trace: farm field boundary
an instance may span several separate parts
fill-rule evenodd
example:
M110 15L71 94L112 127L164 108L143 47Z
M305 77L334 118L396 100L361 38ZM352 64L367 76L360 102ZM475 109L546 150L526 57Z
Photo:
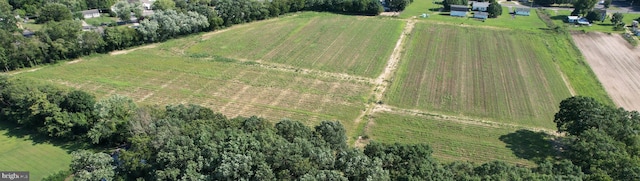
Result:
M635 47L631 47L619 34L609 35L602 33L581 33L575 32L571 34L575 43L585 57L586 61L591 67L593 71L617 106L621 106L628 110L640 111L640 99L637 95L640 90L640 62L637 61L640 56L639 49Z

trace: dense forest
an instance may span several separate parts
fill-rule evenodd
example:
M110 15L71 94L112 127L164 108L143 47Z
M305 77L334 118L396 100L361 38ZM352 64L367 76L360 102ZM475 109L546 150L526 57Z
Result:
M31 130L32 134L44 136L51 140L90 143L88 148L105 151L74 151L70 170L50 176L48 180L64 179L73 173L75 180L98 180L102 178L109 180L443 180L640 180L640 136L640 113L602 104L589 97L572 97L560 102L560 111L554 116L558 131L567 135L560 138L557 156L537 161L537 167L528 168L497 161L480 164L465 162L440 163L431 156L432 150L428 144L407 145L372 142L362 149L348 146L344 127L337 121L325 121L311 127L294 120L281 120L275 124L259 117L244 117L228 118L207 108L196 105L139 106L127 97L115 95L99 100L89 93L25 79L0 76L0 119L3 125L13 125L18 128Z
M131 3L127 1L103 0L0 0L0 70L5 71L51 63L75 58L94 53L102 53L169 39L181 36L204 31L211 31L237 24L244 23L276 17L288 13L302 11L317 11L359 15L376 15L383 11L382 3L378 0L274 0L270 1L250 0L197 0L193 1L173 0L158 0L153 4L154 14L146 17L142 15L142 7L140 3ZM140 24L135 27L124 25L111 24L91 31L83 31L83 27L80 21L83 17L80 11L89 9L98 9L122 20L122 23L130 23L132 17L136 17ZM43 27L32 35L23 35L23 27L17 26L27 19L33 19ZM394 10L401 11L412 0L386 0L386 4Z

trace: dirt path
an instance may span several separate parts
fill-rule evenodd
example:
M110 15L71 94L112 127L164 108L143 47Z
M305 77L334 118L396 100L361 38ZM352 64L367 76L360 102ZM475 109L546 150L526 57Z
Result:
M264 62L266 61L258 60L235 59L242 62L252 63L251 66L257 66L262 68L280 71L289 72L296 72L301 74L305 74L323 77L334 78L334 79L352 81L363 83L368 83L375 84L375 80L371 78L341 73L328 72L310 69L295 67L283 64Z
M628 110L635 110L640 111L640 96L637 95L640 91L640 49L631 47L619 34L610 35L603 33L572 33L576 45L581 51L593 71L613 101L619 106L623 107Z
M516 124L508 123L504 123L485 120L474 118L459 116L455 116L436 113L419 110L411 109L406 109L385 105L378 105L373 112L385 112L397 114L402 115L408 115L426 117L430 119L440 120L447 121L455 122L461 124L481 126L497 128L510 128L525 129L537 132L541 131L551 135L559 136L560 134L555 130L544 128L528 126Z
M113 55L117 55L126 54L136 50L143 49L155 48L158 45L156 44L151 44L149 45L143 46L135 48L123 50L109 52L111 53L108 54Z
M564 73L556 63L556 65L557 71L559 72L564 83L568 89L571 95L572 96L573 96L577 95L573 87L568 80L567 76Z
M406 41L406 37L412 32L416 22L415 18L407 21L407 22L401 35L398 40L390 57L381 75L378 76L373 82L375 86L373 91L371 95L376 101L367 105L365 110L354 120L355 124L359 124L363 119L367 118L367 123L365 126L364 131L368 130L368 128L375 124L370 118L379 108L377 107L381 106L383 96L390 84L389 84L394 75L395 71L398 67L399 63ZM367 141L360 137L355 141L355 147L363 147Z
M12 75L16 75L22 73L28 72L32 72L37 71L43 68L44 67L39 67L37 68L33 68L31 69L18 71L10 73L4 73L2 74Z

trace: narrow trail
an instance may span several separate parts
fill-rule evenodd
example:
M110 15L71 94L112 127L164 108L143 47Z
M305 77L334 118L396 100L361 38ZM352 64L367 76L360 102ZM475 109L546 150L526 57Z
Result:
M251 66L257 66L261 68L269 69L274 70L286 72L294 72L302 74L312 75L316 76L332 78L340 80L344 80L353 81L361 83L366 83L375 84L376 80L371 78L353 75L348 74L344 73L338 73L322 71L295 67L287 65L274 63L268 63L260 60L235 59L241 62L248 63L252 63Z
M510 123L503 123L499 122L491 121L468 117L447 115L419 110L398 108L393 106L383 105L378 105L372 112L386 112L395 114L406 115L418 116L425 117L431 119L443 121L448 121L455 122L460 124L481 126L497 128L509 128L526 129L531 131L538 132L542 131L550 135L561 136L561 134L557 133L556 130L545 128L535 127L516 124Z
M407 21L407 22L402 33L399 38L387 63L383 71L374 81L374 88L371 95L376 101L367 105L365 110L354 120L355 124L359 124L366 116L367 124L364 129L364 133L371 126L374 124L370 117L377 109L378 106L381 106L382 99L387 89L390 85L390 81L393 77L396 70L397 70L402 53L404 49L404 45L406 42L406 37L412 32L416 22L415 18ZM366 145L365 141L362 137L358 137L358 138L355 142L355 147L362 147Z
M151 44L135 48L123 50L109 52L111 53L108 54L113 55L117 55L126 54L136 50L143 49L155 48L158 44L159 43L154 43L156 44Z
M560 73L562 79L569 91L571 95L571 96L575 96L576 94L576 92L573 87L568 80L568 79L565 73L560 69L559 65L556 64L557 71Z

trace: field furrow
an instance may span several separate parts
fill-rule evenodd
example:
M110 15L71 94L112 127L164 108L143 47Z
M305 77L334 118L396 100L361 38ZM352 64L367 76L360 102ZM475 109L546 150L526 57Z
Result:
M553 115L557 110L557 103L570 95L563 82L549 52L543 50L544 38L536 34L502 30L492 30L452 25L436 25L425 23L418 23L409 43L397 75L386 98L390 105L406 108L434 111L449 114L470 116L539 127L554 128Z

